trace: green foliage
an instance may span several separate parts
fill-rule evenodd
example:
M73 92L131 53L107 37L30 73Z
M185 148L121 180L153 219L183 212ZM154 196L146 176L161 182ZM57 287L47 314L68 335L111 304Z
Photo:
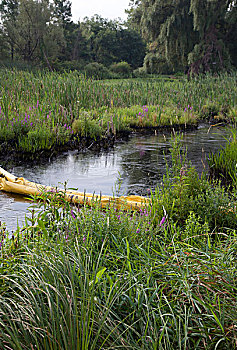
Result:
M73 133L78 134L82 137L93 139L97 140L97 139L101 138L102 134L103 131L101 126L99 125L98 120L94 120L87 112L82 112L80 113L80 117L79 119L75 119L72 125Z
M231 39L236 31L236 26L233 21L236 20L236 3L230 0L215 0L211 1L193 0L186 1L180 0L175 1L157 0L142 0L133 2L134 5L130 12L130 21L138 27L142 33L144 38L149 42L149 53L145 56L144 66L148 72L152 69L152 73L159 73L163 71L167 71L169 66L174 71L182 70L187 71L189 65L189 73L197 74L210 71L215 72L225 69L230 69L232 64L236 67L236 46Z
M106 66L110 66L114 62L126 61L134 68L136 68L142 64L145 53L145 45L139 33L129 28L126 28L125 24L121 23L117 20L111 21L105 19L97 15L96 15L91 18L86 18L81 25L81 27L88 39L90 47L90 52L92 60L103 64Z
M209 119L210 117L212 118L219 115L220 109L221 108L219 104L215 102L208 102L208 103L202 106L201 110L201 114L204 120L205 119Z
M46 2L38 2L34 0L23 0L18 3L17 9L12 16L3 16L3 27L9 42L10 42L12 51L17 53L22 58L27 61L33 61L37 59L45 60L50 68L50 64L49 61L57 56L64 43L64 37L60 26L52 20L53 16L52 8L50 4ZM13 59L13 53L12 54Z
M107 79L111 77L111 74L107 68L101 63L95 62L91 62L93 63L88 63L84 68L85 73L87 77L91 77L97 79Z
M49 150L58 143L62 144L68 141L69 137L69 133L64 129L66 128L61 127L56 130L50 130L46 124L45 125L36 127L31 130L25 135L19 135L18 142L18 147L19 151L28 152L33 154L43 150Z
M163 185L155 190L152 199L152 210L154 214L154 220L158 225L158 220L155 214L156 212L159 218L165 210L166 215L176 223L183 226L188 219L191 211L196 214L202 225L207 224L210 230L217 230L226 228L236 228L237 213L235 199L236 201L235 193L229 193L218 183L213 184L208 181L207 176L203 175L199 178L197 171L187 162L186 155L182 149L180 143L175 139L171 150L172 154L172 169L168 171L167 175L163 180Z
M24 60L40 67L46 67L50 70L56 69L62 71L64 67L69 71L71 66L75 69L81 68L90 63L97 62L108 67L114 62L126 61L134 68L141 66L145 55L145 45L139 33L130 28L124 23L117 20L111 21L104 19L99 16L95 16L90 19L86 17L83 22L74 23L72 19L71 6L71 2L67 0L40 1L32 0L24 0L20 1L12 0L3 0L0 5L0 13L2 21L2 25L0 29L1 60L7 59L13 61ZM66 62L70 63L67 68ZM109 77L108 73L105 77Z
M167 61L165 57L159 53L150 52L145 56L143 69L149 74L172 74L174 70L170 63L168 62Z
M237 177L236 173L237 163L237 145L236 130L231 128L232 134L231 140L228 140L227 145L218 152L216 153L212 153L209 157L208 163L209 163L211 177L220 179L225 185L231 185L236 187L237 183Z
M147 75L145 68L144 70L144 67L140 67L134 70L133 71L133 77L138 78L143 78L148 77L148 73Z
M119 74L121 77L126 78L130 77L131 75L131 71L132 71L131 67L127 62L123 61L124 62L115 63L110 66L110 70L115 73Z
M221 344L227 349L235 347L236 331L233 320L237 318L236 301L237 286L236 281L236 213L234 192L227 194L221 186L209 183L204 176L200 178L187 160L179 138L174 137L171 151L172 165L162 183L152 195L152 207L143 208L137 213L120 211L110 207L101 212L100 201L95 202L91 209L86 204L80 208L73 207L65 200L64 191L57 189L40 194L41 202L32 205L24 227L9 237L4 227L0 225L0 347L26 349L33 343L40 349L102 349L156 349L158 344L160 349L168 350L193 348L202 349L217 347Z

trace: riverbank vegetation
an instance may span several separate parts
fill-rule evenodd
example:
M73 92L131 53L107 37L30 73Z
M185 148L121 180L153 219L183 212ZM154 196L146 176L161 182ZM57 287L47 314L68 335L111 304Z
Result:
M10 239L5 229L1 225L0 306L0 347L12 349L90 349L232 349L236 347L237 336L236 321L237 316L236 301L237 284L236 273L236 190L225 191L219 183L210 183L204 174L200 178L186 158L176 137L171 150L173 162L162 182L151 196L153 204L137 213L120 211L111 208L101 211L99 203L92 209L85 206L80 208L74 207L64 200L64 192L42 193L41 202L32 205L24 228L19 228Z
M229 186L237 186L237 178L236 174L237 166L237 141L236 137L237 137L235 127L231 131L232 137L228 140L227 145L223 148L218 151L220 152L212 153L209 157L209 161L208 161L210 169L210 176L213 178L220 179L224 185Z
M109 144L114 138L137 129L151 129L165 127L169 128L195 126L201 121L210 121L215 124L221 122L236 122L236 73L224 74L217 76L204 76L189 81L183 76L179 78L139 79L99 81L90 79L76 72L65 73L41 72L32 73L22 71L2 69L0 73L1 88L0 97L0 148L4 155L14 155L14 157L37 158L45 154L49 156L55 153L60 149L79 148L86 144L96 143Z

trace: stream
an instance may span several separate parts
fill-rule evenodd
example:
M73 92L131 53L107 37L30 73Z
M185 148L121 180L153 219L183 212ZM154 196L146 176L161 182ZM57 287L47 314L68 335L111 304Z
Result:
M48 163L38 164L37 166L17 165L17 164L6 170L17 176L22 176L29 180L46 185L57 186L63 188L66 180L67 188L77 188L81 192L85 191L89 193L116 194L131 194L148 195L150 189L154 189L161 180L166 170L166 161L169 165L172 159L169 150L171 143L171 137L170 133L161 131L151 135L131 135L128 140L116 142L114 147L108 151L97 153L91 151L81 152L68 152L59 156L54 160ZM197 130L189 131L183 134L182 145L188 149L188 158L200 174L207 165L207 157L210 152L215 152L225 145L226 141L230 134L230 129L222 127L210 127L206 125L200 125ZM30 202L23 197L2 192L0 192L0 221L5 223L9 232L14 231L17 227L17 223L21 226L24 224L25 216L28 212Z

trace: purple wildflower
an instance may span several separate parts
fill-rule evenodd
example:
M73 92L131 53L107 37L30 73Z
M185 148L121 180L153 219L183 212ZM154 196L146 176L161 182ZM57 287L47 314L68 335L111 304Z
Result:
M76 219L76 217L72 209L71 211L71 217L72 215L73 219Z
M160 225L161 227L164 223L166 219L165 216L161 219L159 226Z

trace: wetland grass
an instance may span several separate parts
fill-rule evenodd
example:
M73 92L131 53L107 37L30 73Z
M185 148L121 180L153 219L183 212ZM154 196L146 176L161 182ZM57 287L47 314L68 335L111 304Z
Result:
M222 148L219 152L213 153L209 156L209 160L208 160L210 171L210 177L220 179L224 185L228 186L232 186L237 187L237 174L236 176L237 168L237 136L236 131L233 127L231 130L231 137L227 142L226 146Z
M155 128L167 126L171 128L177 125L185 126L197 124L199 120L212 120L216 122L234 122L236 118L237 95L236 86L236 73L224 74L217 77L205 76L189 81L185 78L176 80L152 79L133 79L113 81L99 81L88 79L76 72L65 73L45 72L38 72L32 73L14 70L8 70L0 69L0 143L1 151L27 153L34 158L44 151L52 151L56 148L59 149L69 142L73 145L79 145L83 138L91 139L96 142L134 129Z

